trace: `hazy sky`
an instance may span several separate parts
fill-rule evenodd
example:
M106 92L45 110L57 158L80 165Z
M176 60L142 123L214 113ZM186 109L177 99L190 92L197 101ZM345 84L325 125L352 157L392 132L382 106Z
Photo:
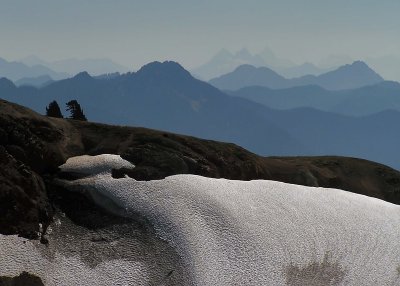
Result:
M149 61L169 59L177 60L189 69L204 62L222 48L234 51L246 46L251 52L257 52L268 46L279 56L300 63L307 61L317 62L329 54L346 54L356 59L360 58L393 55L400 57L400 0L278 0L274 1L264 0L145 0L141 1L129 0L34 0L0 0L0 33L1 37L0 56L9 60L15 60L33 54L48 60L54 60L68 58L89 58L106 57L134 69Z

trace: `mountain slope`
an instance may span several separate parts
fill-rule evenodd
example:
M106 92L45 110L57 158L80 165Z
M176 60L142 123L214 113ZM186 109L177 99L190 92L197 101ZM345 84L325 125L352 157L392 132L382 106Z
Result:
M292 79L292 86L312 84L318 85L326 89L331 90L337 90L352 89L375 84L384 81L384 80L381 76L371 69L368 65L361 61L356 61L351 64L346 65L342 66L337 69L323 74L318 76L305 77L301 77L296 79Z
M179 65L173 62L155 62L145 66L136 73L131 73L105 80L98 80L85 73L79 74L73 78L56 82L40 89L30 88L13 88L13 95L6 98L44 113L45 106L53 100L57 100L62 108L67 101L77 98L89 120L106 123L141 126L211 139L235 143L261 155L343 155L363 158L386 164L400 169L400 157L396 145L400 145L400 134L397 122L400 122L400 113L384 112L374 117L375 123L371 124L370 117L357 118L324 112L309 108L282 111L269 108L242 98L228 96L217 89L204 82L195 79Z
M84 210L85 205L79 196L65 197L58 189L55 197L48 197L51 192L51 178L59 166L71 157L85 154L96 155L105 153L118 154L136 166L133 170L120 170L112 176L122 177L126 174L138 180L148 180L157 179L176 174L195 174L208 177L246 180L259 179L274 180L297 184L338 188L383 199L400 205L400 172L385 166L360 159L333 157L295 157L291 158L279 157L266 158L258 156L232 144L223 143L141 128L115 126L44 117L24 107L0 100L0 234L19 234L25 237L37 237L40 223L45 227L51 222L54 200L64 200L63 207L65 213L81 223L85 223L86 214L81 217L73 215ZM78 202L83 209L75 208ZM376 118L370 119L377 122Z
M301 108L283 112L268 112L267 118L282 128L286 130L295 138L313 151L312 155L337 155L363 158L384 163L400 170L400 156L396 151L396 146L400 144L400 127L398 123L400 119L400 112L392 111L386 111L368 116L362 117L353 117L319 111L308 108Z
M286 132L263 118L263 106L238 98L232 98L206 83L195 79L178 64L171 62L158 63L154 62L143 67L136 73L131 73L107 80L98 80L91 77L86 73L81 73L73 78L56 82L40 89L18 89L18 95L7 99L30 107L39 112L43 112L46 105L53 100L57 100L62 107L68 100L77 99L83 108L86 115L90 120L106 123L142 126L218 140L233 142L257 152L265 154L302 154L306 152L305 148Z
M316 85L329 90L338 90L351 89L375 84L384 81L384 79L367 66L364 62L357 61L349 65L342 66L335 70L319 75L320 76L309 75L291 79L287 79L264 67L257 68L248 66L239 67L232 72L210 80L209 82L213 85L222 90L235 90L246 87L253 86L263 86L275 89L279 89L307 85Z
M245 98L262 104L270 108L285 109L289 109L303 107L310 107L330 112L338 113L346 115L359 116L365 116L391 109L400 111L400 84L395 82L384 82L356 89L339 91L329 91L317 86L300 86L291 88L274 90L266 87L255 86L243 88L236 91L230 91L229 95Z
M209 83L213 85L222 90L236 90L242 87L247 86L267 86L271 88L281 88L287 85L287 79L286 79L267 67L256 67L249 65L241 65L232 72L210 80Z
M233 91L227 91L228 94L232 96L245 98L264 105L271 108L278 109L290 109L302 107L311 107L317 109L328 111L331 106L339 103L342 98L341 94L338 92L329 91L318 86L314 85L307 85L281 89L272 89L268 87L258 86L249 86Z

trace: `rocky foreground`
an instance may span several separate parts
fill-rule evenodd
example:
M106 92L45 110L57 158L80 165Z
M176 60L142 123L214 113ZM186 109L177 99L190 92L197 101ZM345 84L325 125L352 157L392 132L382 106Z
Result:
M177 174L194 174L208 177L241 180L266 179L302 185L336 188L377 198L396 204L400 203L400 172L383 165L359 159L339 157L260 157L233 144L223 143L141 128L114 126L69 120L44 117L24 107L0 100L0 234L7 235L16 234L28 239L39 239L43 245L52 245L52 235L46 232L50 224L54 230L55 221L66 220L63 225L70 223L79 227L79 233L99 233L117 225L136 224L135 229L142 237L152 237L146 221L139 217L132 222L96 206L91 199L82 194L69 192L54 182L60 179L72 181L80 178L81 174L72 172L59 172L59 167L69 158L81 155L118 154L136 167L128 168L121 166L112 170L112 177L117 178L128 177L145 181L160 179ZM31 279L32 283L39 283L37 277L22 273L21 276L3 278L0 272L0 285L10 285L19 279ZM171 249L163 245L162 241L155 240L152 244L171 253L171 261L175 261L176 256ZM168 269L164 269L167 276L172 276ZM97 234L90 238L97 242ZM58 242L63 245L67 242Z
M40 223L44 229L52 220L54 208L54 199L51 195L51 181L58 171L58 166L64 163L68 158L79 155L118 154L124 159L134 164L135 168L113 170L113 177L121 177L127 175L138 180L153 180L176 174L195 174L207 177L240 180L267 179L302 185L337 188L382 199L396 204L400 204L400 172L380 164L359 159L340 157L260 157L236 145L218 142L142 128L114 126L85 122L45 117L21 106L0 100L0 234L18 234L27 238L38 237Z
M44 285L51 286L127 285L148 286L152 285L189 286L218 285L222 286L241 285L331 286L352 285L399 285L400 245L398 238L400 231L400 206L374 198L337 189L315 188L267 180L254 180L250 181L219 179L193 175L173 175L160 180L140 181L127 177L112 178L112 170L122 168L133 170L135 166L118 155L103 154L95 156L86 155L69 158L66 163L60 166L61 174L53 183L60 188L54 192L59 198L53 221L42 235L45 244L12 235L8 236L0 235L0 272L7 277L15 277L25 271L40 278ZM80 195L86 198L86 205L75 203Z

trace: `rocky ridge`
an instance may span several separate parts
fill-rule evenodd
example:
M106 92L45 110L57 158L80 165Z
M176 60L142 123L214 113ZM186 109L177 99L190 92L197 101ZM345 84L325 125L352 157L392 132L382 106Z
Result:
M75 203L86 199L78 197L63 199L63 191L57 191L52 182L54 177L58 176L58 166L71 157L80 155L117 154L135 165L135 169L123 169L113 170L113 177L121 177L127 175L138 180L153 180L176 174L194 174L209 177L242 180L265 179L310 186L337 188L382 199L396 204L400 203L400 172L383 165L360 159L340 157L260 157L234 144L218 142L142 128L116 126L44 117L24 107L1 100L0 101L0 234L18 234L27 238L40 238L46 243L44 234L58 207L65 209L72 207L65 205L66 200Z

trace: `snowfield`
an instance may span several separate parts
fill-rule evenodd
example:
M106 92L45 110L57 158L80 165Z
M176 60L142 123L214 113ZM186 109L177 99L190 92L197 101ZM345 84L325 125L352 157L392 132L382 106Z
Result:
M187 272L188 280L181 285L319 285L400 285L400 207L384 201L336 189L314 188L264 180L248 181L237 181L222 179L214 179L191 175L176 175L160 180L144 182L129 178L115 179L111 178L111 168L122 167L131 168L135 166L115 155L72 157L60 168L64 171L87 174L85 178L63 183L72 190L84 190L100 205L127 217L139 214L147 219L155 229L155 235L168 243L178 254L180 260L176 264ZM28 271L41 277L46 285L174 285L166 279L154 284L154 269L150 269L152 264L135 259L135 251L130 259L113 259L89 266L82 259L82 253L72 253L66 257L60 249L54 249L53 257L49 258L37 243L13 236L0 236L0 275L14 276L23 271ZM173 255L169 258L154 261L170 263ZM121 245L128 251L132 244ZM178 275L172 271L168 276ZM49 248L53 244L50 236Z

